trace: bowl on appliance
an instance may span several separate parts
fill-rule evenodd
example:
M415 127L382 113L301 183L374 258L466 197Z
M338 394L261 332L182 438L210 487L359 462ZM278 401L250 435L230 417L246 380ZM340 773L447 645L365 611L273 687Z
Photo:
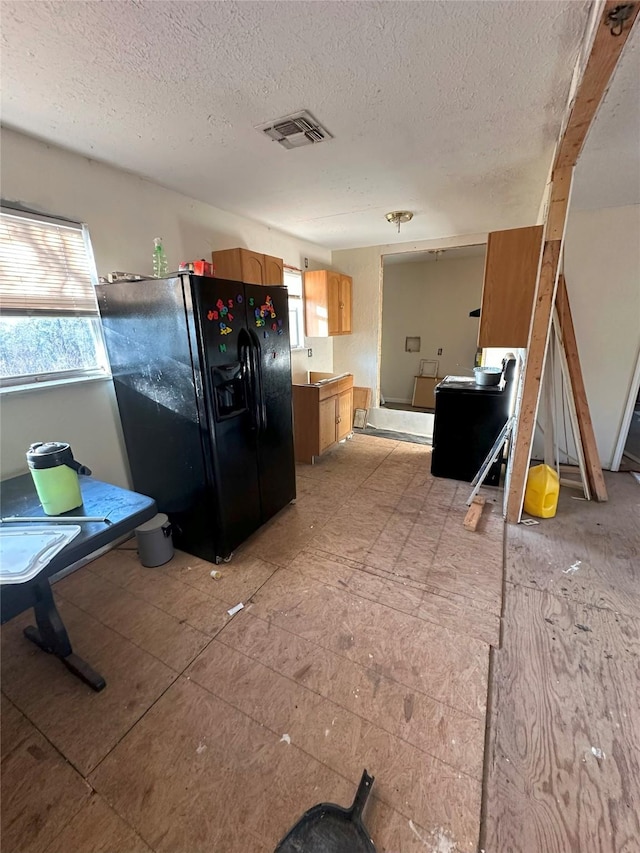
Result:
M476 385L487 386L493 386L499 384L502 374L502 369L497 367L476 367L474 370L475 381Z

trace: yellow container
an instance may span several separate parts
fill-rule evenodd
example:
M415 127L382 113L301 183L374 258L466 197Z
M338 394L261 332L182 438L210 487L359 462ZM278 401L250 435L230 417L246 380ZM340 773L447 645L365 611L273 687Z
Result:
M524 511L530 515L543 518L550 518L555 516L557 508L560 487L558 474L554 469L545 464L531 467L528 473L524 504Z

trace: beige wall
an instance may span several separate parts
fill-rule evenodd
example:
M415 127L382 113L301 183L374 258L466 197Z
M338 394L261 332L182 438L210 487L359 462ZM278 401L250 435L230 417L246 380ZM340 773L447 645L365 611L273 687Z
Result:
M301 267L306 256L312 269L330 266L354 277L353 335L332 339L307 339L315 354L310 360L305 351L293 354L294 379L304 380L307 370L353 372L357 383L372 388L377 406L382 329L382 255L485 242L486 234L331 252L252 221L196 201L129 174L4 129L2 133L2 198L89 223L99 273L115 269L150 271L152 238L159 235L164 238L170 266L176 266L179 260L205 256L213 249L243 245L284 258L285 262ZM640 343L640 206L570 212L564 263L586 384L602 463L609 466L620 426ZM0 411L2 435L1 474L8 477L25 469L24 450L31 440L61 437L71 441L79 459L93 467L98 477L125 484L127 473L111 381L98 382L3 396Z
M572 308L584 378L600 456L604 467L610 467L626 404L640 347L640 205L585 211L570 210L567 230L564 267ZM353 276L354 304L353 335L334 339L334 372L353 371L357 384L370 386L374 391L374 407L379 403L379 359L382 336L382 256L386 254L486 243L486 233L433 241L371 247L333 252L333 268ZM390 412L386 412L384 428L406 429L389 421ZM371 422L375 424L381 410L373 408L370 415Z
M194 200L137 177L3 128L1 134L2 199L17 202L41 211L88 223L99 275L116 269L150 273L153 237L163 236L170 268L176 268L180 261L209 256L212 250L242 246L283 258L286 263L303 268L306 256L310 268L325 268L331 263L330 251L247 219ZM53 389L4 394L1 407L2 451L0 459L3 478L25 471L24 451L30 440L64 439L70 441L76 454L100 478L125 485L127 474L112 383L108 380ZM292 354L294 378L305 379L307 370L331 371L333 367L333 339L308 339L307 344L313 348L314 356L309 360L306 350Z
M421 359L437 359L439 363L438 376L471 371L476 351L479 319L469 317L469 312L480 307L484 268L484 254L476 257L455 259L441 258L437 261L397 263L385 264L383 278L381 388L384 398L393 401L410 401L413 393L414 377L418 372ZM421 336L421 349L419 353L406 353L404 340L408 336ZM439 347L443 350L442 355L436 354Z
M587 395L600 457L604 467L610 467L640 348L640 204L624 207L570 212L566 236L564 268Z
M379 366L380 362L382 331L382 255L479 244L486 242L487 237L486 233L400 244L392 244L349 250L333 251L332 267L353 277L353 334L335 338L333 354L335 373L353 372L356 383L373 389L373 407L370 413L370 422L377 424L380 385ZM399 413L397 426L385 416L384 428L404 430L406 426ZM423 418L431 417L425 414Z

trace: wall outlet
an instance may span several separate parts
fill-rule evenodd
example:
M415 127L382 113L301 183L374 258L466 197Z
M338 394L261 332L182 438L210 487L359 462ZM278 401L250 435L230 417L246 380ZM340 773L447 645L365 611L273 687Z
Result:
M438 348L437 353L437 355L441 356L443 352L443 350L442 348Z
M313 351L312 348L308 348L307 353L308 351L308 356L310 359L313 355Z

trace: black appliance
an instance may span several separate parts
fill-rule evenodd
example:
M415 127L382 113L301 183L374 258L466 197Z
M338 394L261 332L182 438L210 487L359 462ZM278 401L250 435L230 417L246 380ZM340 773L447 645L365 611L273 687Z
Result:
M170 515L176 547L213 562L225 558L254 531L296 497L292 419L292 398L287 289L281 286L265 287L180 273L170 278L100 284L96 290L134 488L154 498L159 510Z
M511 413L516 384L515 377L515 359L507 359L503 365L503 373L498 386L478 386L472 377L447 376L435 389L435 417L433 443L431 458L431 472L435 476L471 482L480 469ZM491 467L485 481L486 485L499 485L502 462L502 453Z

